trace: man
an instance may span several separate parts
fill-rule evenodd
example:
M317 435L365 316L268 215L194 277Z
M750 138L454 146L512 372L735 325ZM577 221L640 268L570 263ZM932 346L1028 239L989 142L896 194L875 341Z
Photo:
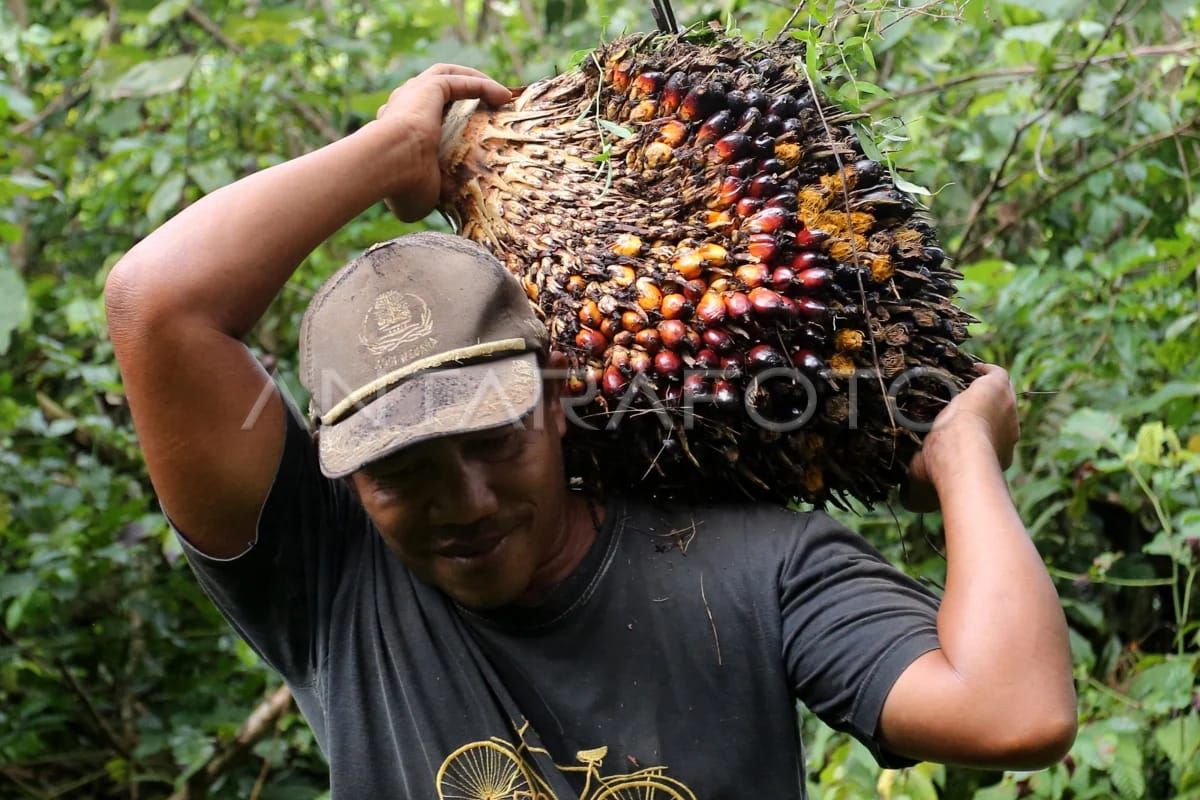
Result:
M251 415L270 380L241 341L304 257L343 224L382 198L404 219L423 218L439 196L437 149L443 107L456 99L509 102L510 92L471 68L438 65L399 87L364 129L315 152L248 177L201 199L131 250L112 271L105 288L111 333L154 487L204 587L242 636L288 681L330 764L333 797L523 797L798 798L805 792L794 700L865 743L882 765L903 766L922 759L993 768L1036 769L1060 759L1074 740L1076 714L1066 627L1055 590L1008 497L1003 475L1017 437L1014 397L1005 372L992 367L943 411L911 469L915 484L935 489L946 522L948 577L941 601L891 566L868 543L823 515L756 507L658 508L635 500L568 492L560 449L566 426L560 381L539 382L536 366L559 366L513 279L480 248L457 238L425 233L376 246L334 276L311 303L301 335L302 368L318 427L318 445L276 391Z

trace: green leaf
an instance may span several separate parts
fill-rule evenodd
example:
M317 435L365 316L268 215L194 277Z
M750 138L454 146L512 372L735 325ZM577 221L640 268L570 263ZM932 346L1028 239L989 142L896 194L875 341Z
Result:
M138 64L118 78L109 91L110 99L131 98L145 98L176 91L183 87L197 60L193 55L180 55L167 58L143 62Z
M1155 740L1159 747L1176 767L1195 762L1197 751L1200 747L1200 715L1194 710L1186 715L1177 717L1160 725L1154 733Z
M924 196L932 196L932 192L925 187L908 181L896 174L893 174L893 181L896 187L902 191L912 194Z
M1009 41L1030 42L1036 43L1045 47L1050 45L1063 27L1063 20L1052 20L1030 25L1011 27L1004 31L1002 38Z
M187 174L201 189L204 193L208 194L234 181L235 177L226 160L221 158L193 165L187 169Z
M630 129L605 119L596 120L600 127L605 131L621 139L626 139L633 136L634 132Z
M1121 796L1127 800L1143 800L1145 793L1145 779L1143 773L1142 754L1134 738L1126 736L1121 738L1117 748L1115 760L1110 771L1110 777Z
M186 180L185 174L176 172L169 175L159 186L150 199L147 208L147 217L151 225L158 225L179 203Z
M24 325L29 315L29 305L26 294L25 284L20 274L13 268L0 266L0 355L7 353L12 332Z
M150 11L147 17L147 23L154 27L161 27L185 12L191 0L163 0Z

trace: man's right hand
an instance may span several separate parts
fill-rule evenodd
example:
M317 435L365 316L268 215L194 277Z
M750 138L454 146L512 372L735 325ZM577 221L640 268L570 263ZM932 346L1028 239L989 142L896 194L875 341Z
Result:
M493 106L501 106L511 101L512 95L508 89L477 70L452 64L436 64L394 90L385 104L379 107L376 116L377 123L394 127L398 139L412 148L411 157L404 159L408 168L386 200L388 206L396 216L405 221L415 221L424 218L436 205L440 192L440 172L438 157L443 115L448 105L456 101L477 98Z

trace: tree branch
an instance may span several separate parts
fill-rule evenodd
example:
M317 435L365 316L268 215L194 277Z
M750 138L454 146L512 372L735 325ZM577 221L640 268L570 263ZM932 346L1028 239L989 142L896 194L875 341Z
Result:
M874 100L862 106L865 112L872 112L899 100L926 94L935 94L967 84L988 80L1026 77L1045 72L1054 73L1078 68L1083 62L1066 62L1046 67L1032 65L986 70L967 74L946 80L894 92L890 96ZM1184 55L1200 51L1200 41L1186 41L1170 45L1158 45L1141 47L1092 59L1091 66L1145 57L1158 57L1170 55Z
M989 234L986 239L959 254L960 263L971 260L1022 219L1026 219L1047 206L1064 194L1078 186L1093 175L1104 171L1142 150L1168 140L1174 139L1200 127L1200 119L1193 119L1172 130L1147 137L1127 147L1102 163L1082 171L1050 193L1040 196L1035 204L1022 209L1022 215L1006 221Z
M318 133L328 141L334 141L341 138L341 132L328 120L312 107L295 98L285 95L282 99ZM217 42L223 47L238 56L243 56L247 53L242 46L228 37L215 21L190 4L185 10L186 15L209 34ZM290 65L287 70L293 82L300 86L304 85L303 77Z
M199 800L206 795L208 787L219 777L242 760L252 749L255 744L271 732L280 719L290 709L292 697L287 686L281 686L255 708L243 723L233 741L225 748L216 752L187 781L184 786L170 796L169 800Z
M992 175L986 188L975 198L970 207L954 260L961 263L962 254L966 249L980 215L987 206L997 189L1011 159L1025 133L1034 125L1041 121L1053 111L1069 87L1073 85L1088 67L1129 5L1130 0L1123 0L1111 17L1103 33L1089 52L1088 56L1082 61L1068 79L1060 84L1049 102L1036 114L1017 128L1001 161Z

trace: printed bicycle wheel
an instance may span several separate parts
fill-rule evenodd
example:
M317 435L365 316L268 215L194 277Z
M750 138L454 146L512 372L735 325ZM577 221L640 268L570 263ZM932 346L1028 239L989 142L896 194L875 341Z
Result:
M594 800L696 800L695 795L685 786L665 777L648 777L623 780L606 786L594 796Z
M523 763L511 748L494 742L476 742L460 748L446 758L436 777L436 783L439 800L526 800L537 797Z

